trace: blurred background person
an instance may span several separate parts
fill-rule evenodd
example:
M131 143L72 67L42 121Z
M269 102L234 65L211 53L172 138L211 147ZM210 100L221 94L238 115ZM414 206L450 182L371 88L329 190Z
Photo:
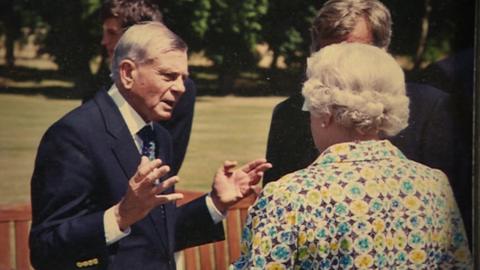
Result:
M236 269L266 268L283 269L330 269L334 268L383 269L411 268L426 269L471 269L470 254L461 216L446 175L442 172L409 159L395 146L383 138L397 134L408 125L409 111L409 100L406 94L403 70L394 59L382 49L368 45L356 43L342 43L328 46L315 53L308 59L307 76L302 92L305 99L304 106L310 113L310 124L313 141L320 154L311 165L287 175L275 182L267 184L254 205L249 211L242 239L242 256L232 267Z
M429 85L413 83L407 83L406 87L407 95L410 99L410 115L408 127L394 136L388 136L389 140L397 147L410 159L441 170L446 173L449 178L465 222L467 234L471 240L471 218L472 206L471 183L471 173L463 163L468 157L464 151L457 151L460 134L454 124L451 100L449 95ZM311 26L311 52L313 53L330 44L344 42L356 42L369 44L387 50L390 44L392 32L392 24L390 12L379 0L331 0L326 2L318 12ZM273 111L268 140L266 158L273 164L273 168L266 172L263 182L264 185L279 178L284 175L308 166L317 158L319 153L315 145L309 129L309 113L301 110L304 100L303 96L298 92L276 106Z

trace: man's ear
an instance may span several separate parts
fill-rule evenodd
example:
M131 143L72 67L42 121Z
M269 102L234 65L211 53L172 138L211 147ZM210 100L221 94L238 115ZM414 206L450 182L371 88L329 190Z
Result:
M133 85L134 85L137 69L136 63L128 59L125 59L120 62L119 66L119 70L120 80L123 86L126 90L128 90L132 89Z

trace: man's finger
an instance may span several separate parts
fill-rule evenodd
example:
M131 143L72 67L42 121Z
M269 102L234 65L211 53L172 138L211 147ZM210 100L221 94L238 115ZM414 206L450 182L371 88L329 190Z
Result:
M148 157L142 156L141 161L137 169L137 171L133 178L136 183L143 181L145 177L151 173L154 169L160 167L162 163L161 159L156 159L152 161L149 161Z
M257 159L250 162L241 167L241 170L245 172L246 173L248 173L256 168L261 165L268 162L267 161L265 158L259 158L261 159Z
M228 173L229 173L237 166L238 162L236 161L231 161L227 160L225 161L224 162L223 167L223 171L227 172Z
M184 195L181 193L171 193L169 194L161 194L155 195L155 204L158 205L173 202L184 198Z
M254 178L254 177L258 177L260 173L260 177L264 176L263 175L263 172L273 167L271 163L265 163L263 164L262 164L253 169L248 172L249 177Z
M147 185L151 185L158 184L158 179L168 174L170 170L170 167L167 165L163 165L162 167L156 168L150 173L146 179L145 184Z
M179 177L177 176L173 176L160 183L156 186L155 187L152 192L155 194L159 194L166 190L174 185L179 182Z

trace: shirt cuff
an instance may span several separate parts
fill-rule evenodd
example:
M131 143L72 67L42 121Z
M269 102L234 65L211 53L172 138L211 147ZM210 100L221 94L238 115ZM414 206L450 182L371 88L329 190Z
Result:
M131 231L130 227L128 227L125 231L121 231L119 228L118 224L115 217L115 206L112 206L112 207L105 211L103 218L104 224L104 228L106 243L108 245L112 244L129 235Z
M226 218L226 212L225 214L219 211L214 204L210 193L207 193L209 194L205 197L206 201L207 208L211 216L214 223L215 224L219 223L220 222L224 219Z

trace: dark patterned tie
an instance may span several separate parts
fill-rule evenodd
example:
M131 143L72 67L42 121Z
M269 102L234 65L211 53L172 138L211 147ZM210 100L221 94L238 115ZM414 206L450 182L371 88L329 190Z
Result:
M155 134L151 125L145 125L137 134L143 141L142 145L141 154L147 157L152 160L158 157L155 140ZM161 219L161 223L157 225L159 229L159 233L162 235L162 239L168 239L167 224L166 226L167 221L166 219L165 204L161 204L156 210ZM155 182L156 185L158 185L160 180L158 178Z
M142 155L147 157L151 160L153 160L157 157L156 153L156 149L155 136L153 129L150 125L146 125L137 133L138 135L142 140L143 141L142 146L141 153Z

